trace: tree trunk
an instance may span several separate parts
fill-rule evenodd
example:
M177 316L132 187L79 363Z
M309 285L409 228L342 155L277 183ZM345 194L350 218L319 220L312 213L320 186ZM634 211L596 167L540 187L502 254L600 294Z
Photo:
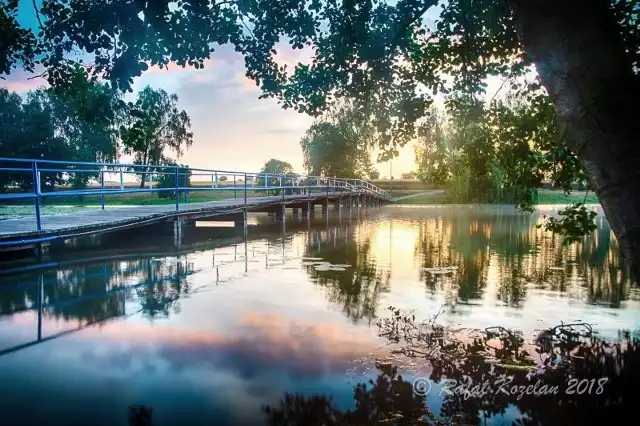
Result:
M640 277L640 91L638 76L634 75L630 59L625 51L619 28L606 0L511 0L517 22L519 39L526 53L531 56L543 83L554 103L561 132L569 147L581 161L618 242L623 256L629 264L637 281Z

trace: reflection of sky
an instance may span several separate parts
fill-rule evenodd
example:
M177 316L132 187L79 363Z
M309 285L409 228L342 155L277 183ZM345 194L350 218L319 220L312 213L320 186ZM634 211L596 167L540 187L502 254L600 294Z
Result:
M283 255L281 241L247 243L248 260L244 265L244 244L193 253L182 259L196 272L185 279L188 286L199 291L178 300L179 308L167 318L147 318L136 314L141 302L133 297L126 304L126 313L134 316L119 319L0 357L0 411L6 424L53 424L50 419L66 419L63 424L123 425L128 405L139 403L153 406L158 425L181 424L212 424L211 419L219 419L219 424L256 424L261 403L277 403L284 392L329 393L340 407L351 406L352 386L348 372L356 358L380 351L375 326L367 327L365 318L358 324L345 316L342 306L328 300L328 289L312 283L309 273L299 266L307 242L305 232L288 237ZM591 322L606 332L638 327L638 297L630 297L619 309L585 304L585 297L573 283L563 293L544 288L529 288L521 306L508 306L496 297L505 260L496 251L487 255L489 272L482 276L487 281L477 298L457 303L454 311L440 318L446 323L479 328L499 324L531 331L542 326L577 320ZM450 288L428 291L418 275L423 257L416 249L420 240L416 226L440 220L445 213L422 210L419 220L400 209L388 209L376 220L369 221L357 229L358 242L371 242L370 262L382 269L391 268L390 292L379 294L377 316L381 316L388 305L416 309L417 318L427 317L438 311ZM0 317L0 350L32 340L36 335L37 316L32 312ZM42 330L43 337L74 328L76 323L45 317ZM438 234L448 241L451 229L444 226L428 229L426 239ZM495 245L500 231L496 225L490 231ZM429 401L437 408L437 397L431 395ZM364 381L369 376L359 376L357 381Z
M185 416L187 407L198 406L204 410L197 414L247 420L259 414L258 409L263 402L276 402L285 391L331 391L345 396L347 404L351 397L351 386L345 381L345 373L353 359L376 349L371 340L354 326L341 324L340 313L304 303L304 298L299 299L299 309L306 309L310 314L303 323L293 315L284 314L278 304L271 306L258 302L266 292L264 279L256 278L242 283L248 294L256 293L255 304L247 297L226 298L231 289L222 287L220 292L203 293L196 298L182 300L184 315L179 315L180 321L126 321L110 323L100 328L92 328L3 357L0 361L2 395L12 395L3 402L12 413L19 413L30 400L29 396L35 389L43 394L57 393L61 396L38 404L39 411L49 417L70 409L81 417L84 405L88 415L104 408L94 406L97 401L105 405L104 412L95 424L109 424L117 413L124 412L128 404L139 402L154 406L160 419L175 415ZM8 335L24 338L35 333L35 316L24 316L0 328L0 340L7 342ZM46 321L43 333L45 337L56 328ZM288 297L302 296L303 292L288 292ZM80 407L70 407L68 401L77 401Z

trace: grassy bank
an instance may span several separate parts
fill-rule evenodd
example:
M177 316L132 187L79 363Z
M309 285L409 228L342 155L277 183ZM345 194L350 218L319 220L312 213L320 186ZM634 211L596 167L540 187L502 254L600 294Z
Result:
M187 191L186 202L193 203L236 198L240 199L244 197L244 192L240 183L234 192L232 185L222 185L213 191L209 185L196 184L191 186L194 190ZM158 192L137 192L121 194L104 194L105 205L159 205L175 203L175 198L159 198ZM96 206L101 205L101 195L84 196L72 195L64 195L64 190L57 190L57 196L46 196L41 199L41 206ZM9 201L5 199L1 206L33 206L33 199L18 199ZM252 189L248 187L247 197L265 196L265 191ZM136 190L140 189L138 184L125 184L124 188L130 190ZM185 202L185 195L181 193L180 202ZM90 186L91 190L100 188L95 186ZM120 189L114 185L113 189Z
M81 199L77 196L60 196L42 199L41 210L43 215L56 214L81 210L85 208L93 208L101 205L100 196L86 196ZM156 193L132 193L130 194L115 194L105 196L105 206L165 205L176 203L174 199L159 199ZM585 192L576 191L567 196L563 191L542 189L539 192L538 204L544 204L559 205L585 201ZM234 190L212 190L190 191L186 198L186 203L195 203L234 198ZM26 199L11 205L0 205L0 219L29 216L34 214L33 201ZM395 204L402 205L420 205L453 204L447 194L443 192L437 192L397 201ZM434 188L429 187L419 189L413 188L395 189L391 192L393 197L401 197L424 192ZM590 191L586 198L586 203L598 204L597 197ZM248 197L254 197L265 196L264 191L253 191L248 191ZM242 189L236 192L237 199L242 199L244 195ZM179 202L184 203L185 199L184 194Z
M585 198L585 192L579 191L572 192L569 196L562 191L556 190L540 189L538 195L538 200L537 204L555 205L570 204L576 202L585 202L588 204L598 204L599 202L594 193L589 192ZM412 198L397 201L396 204L409 205L452 204L449 196L445 193L438 193L436 194L427 194ZM397 197L410 194L396 194L394 190L393 196Z
M387 179L379 179L377 180L372 180L371 183L386 191L392 190L394 196L397 196L395 192L410 191L423 191L435 189L439 189L435 185L422 182L418 180L406 180L400 179L391 181Z
M81 197L76 195L69 196L63 195L41 198L41 214L46 215L77 211L82 209L100 207L102 198L98 195L85 196ZM142 193L106 194L104 198L105 206L132 206L155 205L170 205L175 203L175 198L159 198L157 192L140 192ZM199 186L204 189L188 192L186 196L182 194L180 198L180 203L195 203L231 199L243 200L245 194L241 188L236 191L229 189L210 190L208 186ZM0 206L0 219L29 216L34 214L33 199L20 199L9 202L5 200ZM258 197L266 195L264 191L248 190L247 197ZM130 189L139 189L139 185L129 184L124 187Z

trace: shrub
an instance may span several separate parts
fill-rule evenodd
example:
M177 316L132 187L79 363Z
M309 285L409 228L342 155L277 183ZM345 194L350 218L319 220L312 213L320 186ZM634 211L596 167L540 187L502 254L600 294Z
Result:
M176 166L178 166L179 180L179 186L183 188L191 186L191 171L189 167L185 165L180 165L173 163L169 163L158 170L162 173L156 187L159 188L176 188ZM165 191L158 191L158 198L165 199L171 199L176 197L175 189L174 191L165 190ZM184 194L188 190L180 190L180 194Z

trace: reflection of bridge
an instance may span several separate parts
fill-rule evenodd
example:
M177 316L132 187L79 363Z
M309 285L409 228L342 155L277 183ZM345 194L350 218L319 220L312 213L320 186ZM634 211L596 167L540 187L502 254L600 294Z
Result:
M246 276L250 271L248 265L258 259L265 259L261 264L266 269L273 268L275 261L285 263L293 258L287 256L285 248L286 239L301 232L307 232L307 250L320 249L327 244L335 245L337 240L348 241L351 237L350 220L344 226L330 228L332 221L328 218L322 222L300 221L274 225L280 230L277 243L267 244L266 250L256 249L250 243L273 235L274 224L256 226L256 232L226 239L214 241L208 238L208 233L191 235L195 241L187 241L185 245L168 252L150 251L143 250L145 258L141 259L140 253L132 256L131 252L141 253L138 248L129 244L129 254L112 255L109 246L101 247L104 256L97 255L66 261L40 263L40 271L32 271L36 265L0 271L2 285L0 289L0 300L13 290L23 290L21 298L28 298L25 293L28 288L36 295L34 305L0 312L0 319L29 311L37 312L36 336L34 340L8 348L0 348L0 356L19 351L96 325L137 315L144 311L144 307L133 312L125 312L126 295L138 291L146 298L145 290L175 283L183 283L190 275L207 270L214 271L217 285L222 273L225 281L233 277L223 271L231 265L244 264L244 271L240 276ZM98 302L108 298L116 298L116 312L109 312L102 318L94 319L78 318L81 324L74 328L43 337L43 321L48 310L58 311L85 303ZM86 283L90 278L104 283L105 291L81 292L79 296L57 301L48 301L45 294L47 286L59 284L59 271L72 271L77 268L86 270L88 265L101 264L99 272L73 277ZM106 289L111 278L107 264L119 265L135 256L142 266L138 269L151 268L155 265L170 266L172 258L176 263L170 273L160 277L155 276L132 283L126 283ZM212 253L212 266L194 270L185 257L189 254L209 249ZM150 303L175 303L180 297L197 293L201 288L180 292ZM24 282L28 271L34 272L31 282ZM58 272L55 277L45 277L53 271ZM14 283L9 282L15 275L19 279ZM163 260L156 260L156 256L164 256Z
M315 205L321 205L324 214L331 203L337 209L376 205L391 200L387 193L367 182L357 179L345 179L287 174L281 175L187 168L183 166L163 166L145 165L59 162L55 161L0 158L0 172L5 180L24 188L30 188L30 192L12 192L0 194L0 200L13 203L34 200L35 218L11 219L0 221L0 248L22 247L40 243L155 224L170 223L177 239L181 239L182 229L197 220L220 218L233 221L238 226L246 225L247 212L256 211L272 213L283 221L287 206L297 215L299 209L307 216L313 215ZM100 197L100 209L47 216L41 214L41 201L57 198L88 197ZM167 197L171 204L105 208L105 197L110 196L143 194L154 193ZM57 180L76 181L81 180L98 180L99 185L80 190L56 186ZM142 183L138 189L125 185L124 175L142 176ZM206 201L188 203L187 194L200 194ZM120 185L109 186L106 179L114 175L120 178ZM191 178L197 176L200 180L191 184Z

